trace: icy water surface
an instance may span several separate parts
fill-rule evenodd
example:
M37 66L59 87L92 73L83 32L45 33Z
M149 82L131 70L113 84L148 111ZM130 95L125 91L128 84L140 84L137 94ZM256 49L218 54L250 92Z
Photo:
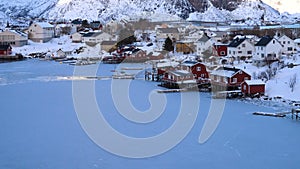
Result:
M75 67L50 61L28 60L19 62L0 63L0 70L0 168L7 169L138 169L180 169L184 168L195 169L205 168L216 169L232 169L236 168L251 169L260 168L280 169L284 168L299 169L300 150L299 146L300 138L300 122L287 118L278 118L254 116L250 113L257 111L266 111L270 112L277 111L269 107L255 105L227 99L223 117L216 131L205 144L199 144L198 139L210 106L211 96L207 93L200 93L200 105L198 117L194 126L186 138L174 148L167 152L158 156L140 159L133 159L116 156L104 150L95 144L87 135L80 126L73 104L72 93L72 81L67 78L72 76ZM111 79L103 79L96 81L95 91L99 107L107 120L116 130L129 136L143 138L159 134L169 128L177 117L180 106L180 93L171 93L166 95L168 103L162 116L154 122L147 124L139 124L128 121L119 114L114 106L111 94ZM158 88L156 83L135 79L130 86L130 99L137 109L144 111L150 106L148 99L149 92ZM115 65L99 65L98 76L106 76L112 74L111 70L115 69Z

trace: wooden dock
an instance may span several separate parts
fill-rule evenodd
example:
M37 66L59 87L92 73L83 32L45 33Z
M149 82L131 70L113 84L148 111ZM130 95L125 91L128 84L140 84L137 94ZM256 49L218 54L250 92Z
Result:
M288 112L279 112L275 113L265 112L254 112L253 115L267 116L276 117L285 117L290 114L291 114L292 119L294 119L294 116L297 121L299 118L300 109L292 109L292 111Z
M18 54L14 55L0 55L0 60L5 60L9 61L20 60L24 59L24 57L22 55Z
M188 90L184 88L185 89L169 89L161 90L157 90L158 93L170 93L183 92L188 91Z
M267 116L276 117L284 117L287 115L284 113L277 113L263 112L254 112L253 115Z

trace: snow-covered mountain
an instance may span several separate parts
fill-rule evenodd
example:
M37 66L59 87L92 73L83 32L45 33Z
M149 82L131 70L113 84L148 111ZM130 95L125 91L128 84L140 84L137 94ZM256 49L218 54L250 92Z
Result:
M285 12L283 16L274 9L260 0L154 0L150 1L146 0L1 0L0 5L0 17L5 18L12 18L25 17L34 18L39 17L51 19L73 19L80 18L90 20L100 20L105 22L111 20L116 20L124 18L138 18L142 17L147 18L158 18L161 20L168 19L189 18L190 20L213 21L227 21L244 20L249 24L259 24L262 18L266 21L280 21L285 20L291 16ZM1 19L3 24L5 19Z
M268 5L260 1L245 1L237 5L236 9L235 9L231 11L227 10L223 10L217 9L211 2L208 6L208 9L204 12L203 13L199 12L192 13L188 19L191 20L196 20L207 21L216 20L222 22L238 21L242 21L246 23L247 24L261 24L262 21L276 22L280 22L282 21L282 17L280 13L279 12Z
M101 20L105 21L123 18L146 14L151 16L151 15L156 13L165 14L170 14L179 16L183 18L187 18L191 12L195 11L193 7L187 0L155 0L151 1L143 0L84 0L60 0L48 13L43 16L51 19L58 18L64 18L68 19L81 18L92 20Z

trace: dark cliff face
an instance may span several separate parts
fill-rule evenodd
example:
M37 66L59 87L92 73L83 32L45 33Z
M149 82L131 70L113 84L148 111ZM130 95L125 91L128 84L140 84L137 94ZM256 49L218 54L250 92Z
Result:
M221 9L225 9L231 11L235 9L242 1L246 1L244 0L210 0L211 4L217 8ZM203 12L209 7L209 0L189 0L189 2L193 5L196 10L196 11Z

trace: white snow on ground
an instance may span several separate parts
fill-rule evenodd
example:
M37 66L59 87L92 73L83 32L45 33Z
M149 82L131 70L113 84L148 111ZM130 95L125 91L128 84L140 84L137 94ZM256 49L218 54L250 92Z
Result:
M279 71L277 75L272 79L267 82L266 87L266 94L271 97L282 96L283 98L298 101L300 101L300 66L297 66L293 68L287 68L287 67ZM292 90L289 86L290 82L295 75L296 75L296 82L293 92ZM298 60L298 64L300 63Z
M270 80L266 81L266 95L270 97L275 97L279 96L285 99L293 100L296 101L300 101L300 66L296 66L292 68L290 68L286 67L280 70L278 70L277 74L272 78ZM244 62L240 64L236 63L235 67L242 69L253 77L254 74L258 75L262 72L265 72L268 68L269 70L268 66L260 67L253 66L251 63L244 63ZM284 59L285 64L293 63L296 64L300 64L300 55L298 52L296 59L297 60L289 59ZM296 83L293 92L289 86L290 80L294 77L292 76L296 75L297 82ZM277 67L277 66L276 62L272 67Z
M13 47L13 52L16 53L20 53L25 56L29 55L31 53L48 53L46 52L54 53L58 50L61 49L64 51L73 51L76 49L80 48L81 46L85 46L85 44L81 43L72 43L71 38L70 40L69 36L63 36L60 38L55 38L50 41L46 43L40 43L34 42L30 40L28 41L28 45L27 45L20 47ZM72 57L79 57L83 55L84 56L90 54L94 54L90 52L83 52L83 53L79 55L75 55ZM91 50L92 51L94 50L89 49L87 51ZM99 49L98 52L99 54Z

